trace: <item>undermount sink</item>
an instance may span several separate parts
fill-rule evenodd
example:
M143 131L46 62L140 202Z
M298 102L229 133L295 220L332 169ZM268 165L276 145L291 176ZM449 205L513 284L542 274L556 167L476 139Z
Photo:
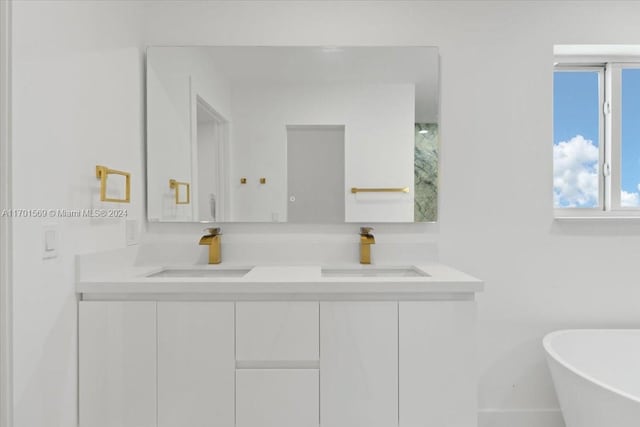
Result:
M414 267L375 267L361 266L363 267L342 268L326 267L321 270L322 277L375 277L428 277L428 274Z
M177 278L240 278L245 276L252 268L227 268L223 269L203 268L166 268L162 270L148 275L145 277L162 278L162 277Z
M430 275L413 266L349 266L345 267L337 266L321 267L321 277L326 278L356 278L377 277L392 278L415 277L427 277ZM182 267L166 267L163 269L147 275L148 278L242 278L254 268L252 267L230 267L222 268L218 267L188 266Z

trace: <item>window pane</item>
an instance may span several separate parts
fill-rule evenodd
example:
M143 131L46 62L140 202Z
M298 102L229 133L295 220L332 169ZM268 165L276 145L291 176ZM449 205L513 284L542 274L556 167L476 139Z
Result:
M555 71L554 77L554 205L558 208L576 207L581 208L593 208L599 206L599 182L598 177L600 120L599 97L599 71Z
M621 206L626 207L640 207L640 199L639 195L640 191L640 69L636 68L628 68L622 70L622 92L621 96L622 108L622 115L621 119L622 125L622 144L621 148L622 152L621 189Z

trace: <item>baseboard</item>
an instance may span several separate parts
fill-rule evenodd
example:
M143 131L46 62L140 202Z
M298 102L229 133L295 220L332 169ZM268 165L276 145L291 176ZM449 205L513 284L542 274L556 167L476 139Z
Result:
M565 427L561 412L555 409L544 410L480 410L478 416L478 427Z

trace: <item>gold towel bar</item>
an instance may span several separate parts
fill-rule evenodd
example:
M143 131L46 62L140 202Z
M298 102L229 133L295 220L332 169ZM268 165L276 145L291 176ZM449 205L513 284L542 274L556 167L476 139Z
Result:
M408 187L398 188L360 188L352 187L351 189L351 193L370 192L399 192L406 193L410 192Z
M169 179L169 185L170 189L175 189L175 202L177 205L186 204L190 204L190 184L186 182L180 182L173 179ZM186 199L181 201L180 198L180 194L179 187L184 185L186 188Z
M130 173L122 171L110 169L104 166L96 165L96 178L100 179L100 201L123 203L130 203ZM106 196L107 186L107 179L108 175L120 175L125 177L125 199L109 198Z

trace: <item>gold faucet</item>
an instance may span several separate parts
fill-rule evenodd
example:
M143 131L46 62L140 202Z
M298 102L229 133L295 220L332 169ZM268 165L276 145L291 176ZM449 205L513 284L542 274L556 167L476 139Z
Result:
M200 245L209 245L209 255L208 264L219 264L221 261L221 230L218 226L218 228L209 228L205 230L208 234L202 237L199 242Z
M375 243L375 239L372 233L373 228L369 227L360 227L360 264L371 264L371 245Z

